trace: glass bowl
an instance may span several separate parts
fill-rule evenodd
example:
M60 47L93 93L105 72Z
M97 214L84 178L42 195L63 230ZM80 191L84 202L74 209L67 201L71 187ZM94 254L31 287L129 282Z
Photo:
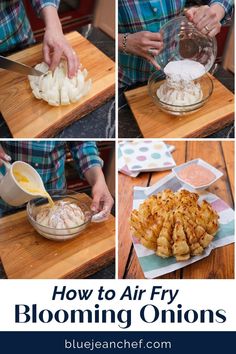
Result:
M80 207L83 212L85 216L85 222L78 226L70 228L62 229L58 229L42 225L36 221L36 216L39 211L43 205L47 205L48 203L47 199L43 198L39 198L29 201L27 205L27 213L28 219L31 224L38 233L48 239L58 241L63 241L75 238L83 231L88 227L92 219L92 213L90 207L90 203L86 202L80 193L68 191L61 194L57 191L49 193L54 201L62 200L67 201L74 203Z
M205 71L209 72L213 65L215 61L217 53L217 42L215 38L212 38L204 34L197 30L193 23L189 22L185 16L179 16L174 19L169 21L162 27L161 32L163 37L163 41L164 47L160 54L155 57L156 60L163 70L167 64L171 61L187 59L196 61L200 63L205 67Z
M157 89L162 85L164 81L160 81L159 73L155 72L150 76L148 83L148 91L153 101L160 109L166 113L173 115L178 116L188 115L195 112L201 108L209 99L212 94L213 90L213 81L209 75L207 74L198 79L194 80L194 83L199 83L203 94L203 96L201 100L193 104L187 105L181 105L181 106L169 104L160 100L157 95Z

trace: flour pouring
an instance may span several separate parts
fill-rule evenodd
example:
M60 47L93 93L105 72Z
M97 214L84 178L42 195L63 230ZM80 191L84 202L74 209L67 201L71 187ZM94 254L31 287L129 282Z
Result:
M161 110L168 114L178 116L191 114L199 110L202 106L206 104L213 92L213 82L212 77L208 75L215 62L217 51L217 43L215 37L211 37L199 31L195 23L191 22L186 16L179 16L167 22L161 27L161 31L163 43L163 49L154 57L160 68L153 72L149 78L148 83L148 91L154 102ZM165 80L160 82L160 69L165 75Z
M165 103L178 106L185 106L189 105L194 104L201 101L203 97L203 93L200 84L195 82L194 80L198 79L206 73L205 68L202 64L192 60L185 59L185 60L172 61L167 64L164 69L166 76L166 80L157 90L157 95L160 100Z
M188 82L199 78L205 74L206 72L205 67L200 63L193 60L185 59L183 60L171 61L165 66L164 71L167 77L171 78L172 80L176 82L181 81L188 81Z

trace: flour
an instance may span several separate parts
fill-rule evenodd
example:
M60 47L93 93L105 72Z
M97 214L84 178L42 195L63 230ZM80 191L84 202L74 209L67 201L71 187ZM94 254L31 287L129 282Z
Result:
M166 82L160 86L160 87L157 91L157 95L162 102L172 105L181 106L185 106L189 105L194 104L202 100L203 96L200 84L199 83L195 84L194 82L183 82L183 81L177 85L174 83L167 80L166 81Z
M67 202L63 201L57 201L52 208L47 205L42 207L36 217L36 221L41 225L57 229L64 229L76 227L82 225L85 221L85 216L79 206L74 203Z
M169 77L175 82L183 80L186 81L191 81L199 78L205 74L206 73L205 68L201 63L191 60L186 59L184 60L176 61L172 61L167 64L164 69L165 75Z
M203 76L206 72L204 66L198 62L186 59L187 60L175 61L169 62L164 69L164 71L167 77L164 83L158 88L157 93L158 98L163 102L169 104L179 106L185 106L194 104L202 100L203 96L200 84L193 81Z

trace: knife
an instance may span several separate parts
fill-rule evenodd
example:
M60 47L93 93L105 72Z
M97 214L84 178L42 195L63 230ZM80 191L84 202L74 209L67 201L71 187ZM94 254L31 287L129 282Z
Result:
M27 75L38 76L40 76L44 74L44 73L31 67L26 65L9 59L0 55L0 68L11 71Z

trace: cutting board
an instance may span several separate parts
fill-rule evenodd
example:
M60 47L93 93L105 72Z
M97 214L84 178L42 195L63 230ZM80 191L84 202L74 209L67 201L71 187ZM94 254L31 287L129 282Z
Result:
M147 85L124 93L129 105L136 119L144 138L174 138L203 137L213 133L225 127L234 121L234 95L215 78L211 76L214 82L214 90L212 95L208 102L198 111L196 113L180 117L169 115L161 111L153 102L148 93Z
M7 276L10 279L28 279L75 278L84 278L98 271L109 264L114 259L115 241L115 219L111 215L108 220L100 223L92 223L75 239L61 242L49 240L39 235L30 224L27 219L26 211L21 211L0 219L0 258ZM91 200L87 195L83 194L83 200L87 202Z
M97 108L114 95L115 89L115 63L81 35L75 32L66 35L66 37L79 57L82 64L88 71L93 83L92 88L89 94L78 102L67 106L54 107L41 100L37 100L32 94L32 91L29 85L28 78L22 75L8 71L0 70L0 110L13 136L17 138L52 137L58 132L66 126L86 115ZM43 61L42 52L42 45L40 44L19 52L9 57L14 60L33 66Z

